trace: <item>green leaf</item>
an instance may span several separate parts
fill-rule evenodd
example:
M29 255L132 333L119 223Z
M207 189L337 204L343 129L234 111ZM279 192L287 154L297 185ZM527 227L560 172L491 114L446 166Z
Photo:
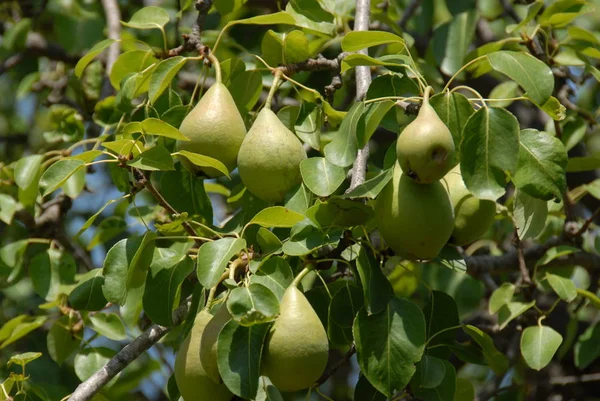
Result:
M94 248L99 245L107 242L118 235L126 230L128 226L127 222L121 217L115 216L110 216L102 221L98 226L92 238L86 247L88 251Z
M102 269L94 269L84 275L80 281L80 284L71 291L68 299L71 307L77 310L99 311L106 306L107 301L102 292L102 287L104 283L104 278L102 275Z
M279 300L281 300L286 290L292 282L294 277L292 270L288 262L285 259L275 256L270 258L261 265L256 273L250 277L250 284L260 284L271 290Z
M93 59L101 53L112 44L118 42L113 39L106 39L99 42L95 45L81 58L80 58L75 67L74 74L80 79L85 69Z
M357 66L384 66L393 71L403 71L406 64L410 62L406 56L400 55L389 55L376 58L362 54L351 54L343 58L340 72L343 73Z
M498 312L498 318L499 330L504 329L511 321L524 313L535 305L535 300L527 303L515 301L511 301L505 305L500 308Z
M504 283L495 290L490 297L488 308L490 314L496 314L501 307L511 302L513 296L516 288L514 284L510 283Z
M162 194L172 207L180 213L186 212L190 217L199 216L203 218L206 223L211 224L213 220L213 213L211 201L206 192L203 180L187 170L179 166L178 170L163 173L160 180L160 189Z
M575 285L571 279L567 277L563 277L552 273L546 272L546 278L548 282L552 288L560 298L567 302L573 301L577 296L577 289Z
M94 314L90 314L88 318L91 323L91 328L96 331L100 335L116 341L124 340L126 336L125 328L122 321L117 314L99 312Z
M245 71L235 76L227 87L229 90L241 114L244 115L251 111L260 98L263 86L261 73L255 69L250 71Z
M278 33L270 29L264 36L261 45L261 50L265 60L269 65L274 66L298 63L304 61L310 57L309 48L309 41L305 34L299 30L293 30L289 32L282 33Z
M300 164L300 169L304 184L316 195L322 197L326 197L335 192L346 178L346 174L344 169L331 163L322 157L313 157L303 160Z
M116 199L110 200L103 205L97 212L88 219L80 229L76 235L75 237L79 236L91 226L99 215L110 205L123 199L124 198L120 198Z
M564 120L566 117L566 107L562 105L558 99L553 96L551 96L544 104L538 107L551 117L553 120L558 121Z
M504 374L508 368L509 364L507 357L497 350L491 337L476 327L471 325L463 325L463 331L473 339L483 350L485 360L497 376L500 376Z
M580 172L593 170L600 169L600 157L573 157L568 159L568 163L566 168L566 172Z
M267 255L273 253L281 253L282 241L274 234L270 231L263 227L260 227L257 233L257 242L259 246L261 251L261 255Z
M456 337L458 331L459 319L458 309L456 303L452 297L444 292L435 290L431 292L431 296L424 308L423 312L425 316L427 327L427 338L429 339L428 348L434 348L428 351L428 355L436 356L440 358L448 358L451 352L445 347L438 347L442 344L448 345L453 343Z
M517 190L515 196L513 214L519 238L522 240L530 238L534 238L541 233L545 226L548 213L548 206L547 202L530 196L521 190Z
M164 27L169 21L169 15L163 8L155 6L150 6L140 9L134 13L128 22L120 22L125 26L137 29L152 29Z
M527 53L516 52L512 51L500 51L491 53L486 56L490 63L493 69L509 77L519 84L526 92L527 96L531 98L536 104L543 105L550 97L554 88L554 77L551 70L546 64Z
M539 371L548 365L561 344L563 339L560 334L550 327L546 326L531 326L524 330L521 338L520 347L523 358L529 367Z
M363 148L368 142L380 124L385 115L391 108L395 106L395 101L380 101L382 102L377 102L366 105L365 109L362 116L363 121L359 123L357 131L357 142L359 148Z
M148 118L141 122L141 126L145 134L152 135L160 136L174 139L178 140L189 141L189 139L182 134L178 129L172 126L167 123L156 118Z
M31 29L32 25L32 20L29 18L22 18L15 23L11 28L4 32L3 45L4 49L8 50L11 52L16 53L25 50L28 35Z
M194 263L190 257L186 256L182 258L180 255L170 255L155 261L150 265L146 282L143 299L143 305L144 311L154 323L169 327L173 325L172 314L173 310L177 307L181 286L183 282L194 270Z
M0 329L0 349L2 349L26 336L26 335L40 327L48 320L48 316L42 316L32 317L24 315L21 315L5 323Z
M211 157L196 153L184 150L181 150L175 153L177 155L182 155L193 164L200 167L209 167L214 168L229 178L230 176L228 168L220 161Z
M592 304L594 306L598 309L600 309L600 298L592 292L578 288L576 289L577 293L583 297L587 298Z
M456 389L453 401L473 401L475 398L475 390L473 385L469 379L457 378L456 383Z
M574 361L576 367L582 370L586 368L596 360L600 355L600 322L596 322L596 323L588 327L578 338L574 348Z
M460 149L461 170L464 181L469 191L480 198L494 201L505 193L505 171L514 172L518 164L519 152L519 124L514 115L504 109L494 108L482 108L470 116L463 130L463 137Z
M421 361L417 365L417 369L413 381L415 384L415 388L420 388L429 389L438 387L442 382L446 374L446 367L443 360L428 355L424 355Z
M298 213L305 213L307 209L311 206L313 198L313 194L308 190L304 184L300 184L298 188L291 197L285 204L285 207L289 209Z
M560 140L545 133L530 129L521 130L520 137L519 162L513 181L518 188L533 197L544 200L561 199L566 187L566 180L565 171L568 161L568 157L565 148Z
M38 173L43 159L43 155L31 155L19 159L15 165L14 172L14 180L18 187L24 190L28 189L35 181L38 176Z
M353 52L370 47L385 44L395 43L404 44L404 40L400 37L392 33L383 31L350 31L342 39L342 50L346 52Z
M352 199L366 197L364 198L374 199L383 189L392 178L393 174L393 168L388 168L376 176L368 180L354 188L353 190L343 195L344 198L348 198Z
M212 288L217 284L227 265L231 258L237 254L246 247L246 240L237 238L223 238L215 241L204 243L199 249L197 259L197 273L199 282L206 288Z
M306 216L320 228L324 228L332 226L346 227L347 228L360 225L364 225L373 215L373 209L359 201L355 201L347 199L335 198L331 198L322 203L317 203L306 211Z
M6 194L0 194L0 221L1 221L8 225L11 225L14 215L17 210L17 204L16 200L12 197Z
M259 380L259 386L258 391L256 397L253 401L284 401L283 397L279 391L271 382L266 376L261 376Z
M439 360L444 368L444 374L439 384L434 387L425 387L420 380L421 376L418 368L414 379L410 386L418 400L429 401L453 401L456 388L456 371L453 365L448 360ZM420 370L424 370L422 366Z
M320 36L322 35L333 36L336 26L334 25L332 16L327 13L330 16L325 20L310 14L307 14L307 8L313 11L318 8L321 9L318 0L296 0L287 4L285 11L294 18L296 26L301 27L310 32ZM307 7L307 3L310 5ZM323 11L322 14L326 14Z
M246 227L255 224L265 227L277 227L288 228L305 219L305 216L301 214L281 206L272 206L274 207L269 207L262 210L253 217L246 225Z
M50 194L59 188L79 169L84 168L85 164L84 162L77 160L68 159L64 160L60 160L50 166L42 175L39 182L40 187L44 188L42 195L44 197Z
M382 401L386 401L387 397L376 389L371 384L368 380L364 375L360 375L360 376L354 390L354 400Z
M464 64L465 58L473 39L478 18L478 14L476 10L472 10L456 15L448 22L438 27L434 32L431 46L437 62L442 72L450 76L456 73Z
M240 325L232 319L220 331L217 344L217 359L219 372L226 386L235 394L246 399L254 399L258 390L260 371L260 363L264 340L270 328L270 324L260 324L247 327Z
M148 68L158 61L155 57L152 50L135 49L122 53L116 60L110 72L110 82L114 88L125 93L119 93L115 99L117 104L120 104L119 100L119 96L125 96L129 101L135 97L135 95L144 91L149 83L145 82L144 71L148 74L148 79L153 70Z
M452 135L456 149L460 149L463 129L469 118L474 112L473 106L465 96L457 92L446 91L438 94L431 98L431 105L434 109L439 117L449 129Z
M54 301L61 292L61 284L69 284L73 283L77 268L75 261L71 255L49 247L45 252L41 252L34 256L31 261L29 267L29 272L34 289L41 297L48 301Z
M520 23L515 25L511 27L510 26L506 28L507 33L511 33L524 27L531 21L532 21L543 7L545 2L542 0L537 0L530 4L526 7L527 11L525 18L522 19Z
M222 81L227 87L232 79L238 75L246 70L246 66L244 62L240 59L236 57L233 57L226 60L221 63L222 77Z
M79 195L83 190L85 186L86 182L86 169L82 168L77 170L76 170L74 174L69 177L62 187L65 194L73 199L79 196Z
M344 346L352 344L352 328L354 319L364 304L364 299L361 289L346 279L341 286L334 294L329 305L327 331L331 342L338 346Z
M267 287L257 283L253 283L246 287L236 288L232 290L227 301L227 308L234 320L243 326L250 326L270 322L274 320L279 313L279 301L276 295Z
M66 360L67 360L74 351L78 349L81 342L81 338L73 334L69 329L69 318L65 316L55 322L50 329L47 336L46 340L49 356L60 366Z
M358 125L365 107L363 102L358 102L353 105L344 118L337 133L331 142L324 147L324 155L330 162L341 167L348 167L355 161L358 149L357 136Z
M291 15L284 11L273 13L272 14L260 15L254 17L232 21L228 23L224 30L233 25L239 24L262 25L276 25L280 24L291 25L295 25L296 21Z
M104 367L116 353L116 351L108 348L100 347L98 348L86 348L79 352L75 358L74 367L75 373L81 381L85 381L95 373Z
M178 56L161 61L153 71L149 83L149 91L148 95L150 104L154 104L163 92L168 88L179 71L185 64L188 59L181 56Z
M295 120L294 126L292 128L300 139L304 142L310 145L313 149L320 150L321 144L320 142L322 121L322 110L317 104L310 102L303 102L301 107Z
M395 391L403 389L409 382L416 370L415 363L421 360L424 351L426 339L426 329L424 316L420 309L414 304L404 299L394 298L381 313L369 316L363 307L354 322L353 331L357 352L357 360L362 372L369 380L374 387L390 398Z
M25 367L24 366L42 356L42 353L38 352L26 352L21 354L13 355L11 356L7 363L7 366L10 367L10 365L15 364Z
M584 0L558 0L547 7L538 19L538 23L542 25L549 25L556 28L565 27L581 14L582 9L587 2Z
M519 96L520 89L518 84L513 81L505 81L496 86L490 93L489 98L492 99L510 99ZM489 105L493 107L505 108L509 106L513 103L513 100L506 100L504 101L498 101L490 102Z
M127 162L127 165L143 170L152 171L170 171L175 170L174 167L173 160L169 151L164 146L156 145L151 148L146 150L133 159Z
M103 273L105 281L102 288L103 294L108 301L114 303L121 305L125 304L130 289L142 286L145 280L147 271L151 262L154 246L153 238L157 237L155 233L149 232L142 236L129 237L118 242L107 252L103 267Z
M368 315L376 314L381 312L387 307L389 302L394 296L394 291L390 283L383 273L381 269L380 265L371 252L364 247L361 247L356 262L356 266L359 276L363 292L365 303L365 309Z

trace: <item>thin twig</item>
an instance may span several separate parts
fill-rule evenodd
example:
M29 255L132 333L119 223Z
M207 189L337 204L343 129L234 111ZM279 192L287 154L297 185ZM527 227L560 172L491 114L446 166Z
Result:
M580 236L584 234L595 220L599 217L600 217L600 208L598 208L586 221L575 235L576 236Z
M514 240L516 248L519 268L521 275L522 282L527 285L532 284L531 278L528 271L523 251L522 243L519 237L518 229L515 229L514 233L515 237Z
M402 30L405 30L407 24L410 19L421 4L423 0L412 0L407 6L403 14L401 19L398 24Z
M341 367L349 361L352 356L356 353L356 349L354 343L352 345L346 354L329 369L323 374L315 384L316 388L317 387L323 384L336 373L339 369Z
M201 34L204 28L204 24L208 13L212 6L213 0L197 0L195 7L198 12L198 15L196 20L189 35L183 35L184 40L183 44L173 49L170 49L164 57L172 57L180 55L184 53L196 50L200 54L204 53L207 48L202 42L201 38Z
M350 192L365 181L368 157L369 153L369 146L367 142L363 148L359 150L355 161L351 171L351 183L347 191ZM370 0L356 0L356 9L354 31L367 31L369 28L370 12ZM369 66L356 66L356 100L362 100L366 94L371 82L371 74ZM363 54L368 55L367 48L357 52Z

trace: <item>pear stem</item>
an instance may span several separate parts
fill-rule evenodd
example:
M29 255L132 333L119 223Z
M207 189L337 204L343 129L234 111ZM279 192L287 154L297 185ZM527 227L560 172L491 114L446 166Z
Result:
M294 279L291 284L293 286L297 287L300 283L303 278L312 270L313 270L313 266L311 265L309 265L303 269Z
M272 98L273 100L274 95L277 90L282 77L282 73L280 70L276 70L274 74L274 77L273 82L267 97L266 100L265 105L264 107L270 110L271 108Z
M222 76L220 63L216 57L212 52L209 52L207 56L208 60L213 64L215 68L216 78L216 82L218 83L222 83Z
M429 100L430 94L433 90L434 89L430 86L427 86L427 87L425 90L423 98L423 103L421 104L429 104Z

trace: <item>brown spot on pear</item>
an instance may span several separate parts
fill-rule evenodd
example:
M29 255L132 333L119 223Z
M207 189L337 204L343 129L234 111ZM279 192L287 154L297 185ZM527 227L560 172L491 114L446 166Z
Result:
M420 259L427 260L435 258L449 239L453 229L454 223L453 209L448 194L440 182L434 182L430 184L418 184L403 173L397 162L394 167L393 178L379 194L376 199L374 210L380 233L391 248L399 255L408 259Z
M201 341L204 330L213 317L207 310L203 310L196 317L193 327L181 346L177 354L174 370L175 379L181 395L185 401L230 401L233 395L224 384L217 384L208 376L202 365L200 358Z
M273 383L279 390L290 392L308 388L318 380L325 370L328 358L329 346L327 334L319 318L303 293L292 284L285 292L280 305L280 313L268 334L262 359L262 371Z
M299 163L307 157L301 142L279 119L274 112L267 108L262 108L242 144L238 156L238 168L242 182L253 195L265 201L274 203L283 201L286 193L301 182Z
M470 193L464 183L459 164L444 176L442 182L448 193L454 209L455 218L453 231L450 243L458 245L465 245L480 239L486 232L492 224L494 220L496 208L495 202L479 198Z
M439 117L429 102L430 86L426 91L417 117L403 129L397 141L396 150L398 160L403 172L418 183L429 184L439 180L449 171L452 166L455 148L452 136L448 128Z
M190 151L214 158L220 161L231 171L236 167L237 154L246 134L245 124L229 91L224 84L217 82L208 90L188 115L184 118L179 129L182 134L191 140L187 141L177 141L177 149ZM213 168L207 167L200 168L194 165L182 156L182 163L190 170L196 172L202 172L210 177L217 177L224 174Z

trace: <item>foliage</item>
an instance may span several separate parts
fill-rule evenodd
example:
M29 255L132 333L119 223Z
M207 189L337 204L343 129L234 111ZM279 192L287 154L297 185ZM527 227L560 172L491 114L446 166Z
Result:
M600 143L598 127L600 112L600 2L596 0L503 1L371 0L370 31L353 30L356 11L354 0L267 2L270 11L243 1L200 1L164 0L146 8L126 1L35 1L2 3L0 62L0 153L0 400L67 400L82 382L90 379L127 344L139 345L141 356L120 352L127 362L103 382L93 400L180 399L172 371L174 356L204 304L222 303L232 316L218 336L218 369L226 386L242 400L371 399L468 400L477 399L595 399L599 394L591 374L600 368L599 278L600 264ZM461 248L447 244L435 259L415 261L394 254L379 234L373 211L374 200L392 178L398 134L413 120L428 86L433 88L431 104L451 133L465 186L472 195L496 202L496 219L482 239ZM188 140L177 127L213 82L218 61L223 81L248 129L266 104L302 142L309 156L298 167L302 181L277 205L259 199L243 186L239 174L212 157L175 148L178 141ZM326 330L330 345L329 368L310 389L283 396L259 371L262 348L286 288L298 283ZM189 171L181 161L222 173L217 179ZM363 84L359 70L371 75L365 97L357 96ZM365 179L360 179L362 151L369 144ZM121 26L114 27L115 13L101 3L114 3L120 12Z

